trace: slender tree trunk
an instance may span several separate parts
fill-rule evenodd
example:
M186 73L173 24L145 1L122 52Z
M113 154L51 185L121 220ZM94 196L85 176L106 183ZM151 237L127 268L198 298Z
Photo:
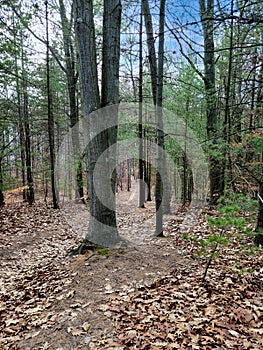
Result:
M147 201L152 201L151 192L151 186L152 178L151 180L152 172L152 168L151 161L148 162L146 173L147 171L147 182L146 180L148 190L147 193Z
M17 104L18 112L18 121L19 133L20 153L21 165L20 165L22 181L23 188L26 184L26 175L25 168L26 170L25 161L25 136L24 132L23 113L23 108L21 100L21 87L22 87L19 80L19 78L18 57L16 53L15 58L15 63L16 85ZM26 190L23 190L23 200L26 200ZM16 46L17 44L17 39L15 34L13 39L15 44ZM23 45L23 37L21 33L21 38L20 45Z
M4 199L3 188L4 184L3 177L3 169L2 165L3 157L2 151L3 139L3 135L2 126L0 123L0 206L3 206L5 204Z
M153 30L152 21L148 0L142 0L142 6L145 22L147 38L147 43L149 58L151 77L152 92L154 105L156 108L156 122L157 128L156 132L157 142L157 152L156 175L155 197L156 203L156 235L163 236L163 212L167 213L171 211L167 194L168 180L165 157L164 146L163 124L162 117L162 105L163 83L163 67L164 45L164 31L165 9L165 0L160 0L159 38L158 61L158 68L157 65L156 53L155 51ZM164 187L166 188L165 192L166 196L163 196L164 191ZM165 206L163 206L164 202L165 198Z
M263 183L262 178L261 181L259 183L259 188L258 195L259 199L258 204L258 212L256 229L255 230L257 234L255 237L254 242L256 246L262 245L263 247ZM262 172L263 174L263 170L262 168Z
M27 91L28 90L24 89L24 116L25 140L25 144L26 164L27 184L28 187L27 192L26 198L29 204L32 205L34 201L34 197L33 178L32 174L31 155L31 143L30 128L28 112L28 104Z
M79 120L78 116L77 97L77 78L75 64L75 57L74 48L71 35L71 26L66 14L65 6L63 0L59 0L59 7L62 26L63 39L63 43L65 58L66 68L67 86L69 99L70 115L70 126L72 129L72 139L74 156L74 160L76 171L76 184L77 182L76 201L78 198L82 198L82 202L85 203L84 197L83 180L82 174L83 170L81 156L79 153L80 148L79 131L77 124Z
M162 0L160 2L160 12L159 19L160 17L159 32L159 41L158 56L158 60L157 83L158 81L157 90L157 106L161 108L158 111L158 119L159 119L158 123L158 127L161 126L160 142L160 146L162 149L162 160L163 182L163 196L162 200L163 204L163 213L168 215L171 211L170 206L171 193L170 195L170 186L167 166L167 162L165 150L164 136L163 127L163 117L162 113L163 101L163 79L164 71L163 73L164 61L164 44L165 38L164 34L165 16L165 7L166 1Z
M21 163L20 168L21 168L22 186L24 187L26 183L25 168L25 139L23 122L22 118L21 107L19 99L18 98L18 102L19 114L18 112L19 118L19 134L20 152ZM23 199L26 200L26 192L27 191L23 190Z
M147 0L142 0L142 9L144 17L147 39L148 55L150 67L151 79L152 93L154 105L156 106L157 90L157 62L156 58L154 34L153 30L152 17L150 11L149 5L149 1Z
M145 199L145 184L143 180L144 180L144 170L145 172L144 165L145 163L143 159L143 153L144 155L143 146L143 112L142 108L143 96L143 61L142 28L142 7L141 9L140 21L139 44L139 118L138 122L139 150L139 208L143 208L146 206L144 205Z
M165 0L161 0L160 3L159 43L158 55L157 90L156 104L157 134L157 151L156 174L156 185L155 189L156 205L156 236L163 236L163 211L164 213L163 196L164 188L167 184L162 182L167 180L164 175L165 164L164 149L164 144L163 121L162 110L163 88L163 69L164 47L164 30L165 8ZM170 211L168 207L166 210ZM160 175L163 174L163 177Z
M55 183L55 154L54 121L54 117L52 107L52 94L50 80L50 66L49 43L49 38L48 15L48 3L49 2L45 1L46 9L46 40L47 44L46 51L46 69L47 87L48 121L48 127L49 145L50 161L51 181L52 201L54 210L59 208L56 192Z
M0 158L0 207L4 205L5 204L3 190L3 180L2 165L2 161Z
M144 137L144 156L145 160L144 165L144 181L147 186L146 188L147 190L146 195L146 199L147 201L151 201L151 178L152 174L151 159L151 154L150 150L149 141L150 137L148 128L147 126L143 128L145 129L143 131ZM148 122L146 118L146 126L147 124Z
M127 191L129 192L131 188L131 161L128 157L127 162Z
M258 89L257 93L256 104L257 108L262 107L263 101L263 60L261 60L260 65L258 77ZM263 34L262 32L261 39L261 43L263 40Z
M24 126L23 124L25 135L25 159L26 171L27 185L28 187L26 191L26 199L31 206L33 204L35 199L34 196L33 177L32 172L31 149L31 138L29 118L28 101L28 91L26 75L25 61L25 57L23 49L22 50L22 57L21 55L22 63L22 80L23 102L23 116Z
M233 37L234 23L233 18L231 18L230 25L230 35L229 50L228 69L226 81L225 94L225 103L224 120L223 133L223 137L226 143L230 144L231 139L230 135L232 131L232 122L233 118L231 118L231 100L234 101L231 97L232 76L233 56ZM232 161L230 151L228 147L228 151L223 151L223 153L225 160L220 162L221 166L221 173L223 177L225 171L227 160L228 158L229 181L232 185L233 190L235 191L235 185L233 177ZM234 0L231 0L231 17L233 17L234 4Z

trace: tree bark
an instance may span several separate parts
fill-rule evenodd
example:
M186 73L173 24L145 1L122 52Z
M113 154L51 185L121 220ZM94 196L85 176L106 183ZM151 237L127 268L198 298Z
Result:
M259 199L258 210L257 223L255 231L257 234L254 239L254 244L257 246L262 245L263 247L263 182L262 179L259 183L259 190L258 195ZM263 170L262 171L263 173Z
M163 236L163 214L164 210L163 201L163 195L165 183L164 184L165 179L161 175L165 169L164 156L164 144L163 121L162 110L163 88L163 68L164 46L164 27L165 5L165 0L161 0L160 3L159 31L158 65L157 78L156 112L157 130L157 149L156 172L156 185L155 189L156 207L156 236Z
M28 98L28 91L26 75L25 61L25 57L23 49L22 50L21 60L22 62L22 75L23 81L22 85L23 93L23 114L25 138L25 158L26 172L27 184L28 188L26 191L26 198L27 202L31 205L34 203L35 199L34 192L32 168L31 153L31 142L30 125L29 121Z
M15 55L15 72L16 78L15 76L16 84L16 91L18 119L19 135L19 143L20 151L21 167L20 165L22 181L22 186L25 187L26 183L26 177L25 168L26 170L25 161L25 136L24 132L23 115L23 108L21 100L22 100L21 87L21 85L19 79L19 69L18 60L19 58L17 52ZM21 32L20 39L20 44L22 47L23 43L23 36ZM17 39L16 35L13 36L14 44L17 45ZM26 190L23 190L23 200L26 200ZM13 15L13 24L14 28L15 28L14 19L14 13Z
M215 73L214 44L214 0L199 0L200 12L204 37L204 51L205 87L207 110L207 135L211 145L212 151L217 151L218 124L218 113L216 103ZM220 196L223 195L224 189L224 172L222 169L220 162L215 155L211 152L209 161L210 191L210 200L211 204L215 204Z
M79 131L77 124L79 120L78 114L77 97L77 77L75 63L75 57L74 48L71 35L71 26L70 22L67 17L66 12L65 6L63 0L59 0L59 8L61 20L62 27L63 41L63 45L66 65L65 69L67 80L67 87L69 99L70 115L70 126L72 129L72 141L73 145L74 161L76 173L76 178L77 190L75 195L77 200L82 197L82 202L85 203L84 197L83 182L82 174L83 170L81 157L79 153L80 148Z
M48 15L48 3L49 2L45 1L46 11L46 44L47 42L46 51L46 76L47 82L46 80L47 87L48 121L48 129L49 143L50 165L51 179L51 183L52 201L54 210L59 208L58 202L55 185L55 148L54 125L54 117L52 107L52 94L50 80L50 66L49 43L49 38Z
M4 183L3 176L3 169L2 165L3 157L2 151L3 139L3 135L2 126L0 123L0 206L3 206L5 204L4 200L3 187Z
M157 90L157 64L155 48L154 42L155 43L152 21L152 17L150 11L149 5L149 1L147 0L142 0L142 9L144 17L147 39L148 55L150 67L151 79L152 92L154 105L156 106Z
M141 8L140 20L139 43L139 113L138 120L139 154L139 208L143 208L146 206L144 205L145 199L145 188L144 175L144 171L146 171L145 162L143 159L143 147L144 143L143 142L143 112L142 108L143 96L143 58L142 27L143 21L142 10L142 6Z
M93 5L91 0L86 1L82 0L74 0L75 26L75 31L79 57L79 70L82 101L82 107L83 115L87 117L88 131L90 137L90 141L87 147L87 165L88 188L90 203L90 218L88 231L86 236L86 240L102 246L114 246L121 241L120 237L117 230L115 208L115 195L116 171L114 171L109 185L109 171L115 167L116 157L117 126L118 114L118 109L116 105L119 101L119 69L121 4L119 0L104 0L103 41L102 84L101 104L99 94L96 55L95 30L93 18ZM110 207L102 203L96 192L96 184L103 189L103 196L106 203L110 198L114 198ZM101 116L99 111L95 118L90 113L97 110L101 107L104 107L112 105L112 107L101 110L104 120ZM106 129L103 127L102 122L107 123L108 118L110 118L110 124L115 126ZM98 177L94 179L95 166L100 166L100 171L96 173ZM105 161L103 166L98 161L103 154ZM104 115L108 111L110 115Z
M163 103L163 92L164 58L164 43L165 39L164 36L165 14L165 0L160 0L159 31L159 39L158 58L157 81L157 123L158 127L157 142L159 147L160 170L162 170L163 186L162 204L163 206L163 214L169 214L171 210L170 209L170 188L168 175L167 168L167 163L165 151L164 135L163 128L163 109L162 111Z
M153 102L156 109L155 116L156 114L156 129L157 149L156 172L155 200L156 202L156 235L161 236L163 235L163 212L167 213L170 212L170 208L167 192L165 198L163 195L165 186L167 190L167 181L168 181L165 157L164 146L163 121L162 116L162 106L163 84L163 67L164 45L164 31L165 9L165 0L160 1L159 32L158 67L157 65L157 61L154 42L155 42L153 32L152 17L150 11L148 0L142 0L142 7L145 23L147 38L147 43L150 67ZM164 204L164 198L165 200L165 207Z
M92 0L84 1L86 0L73 0L74 12L75 32L78 55L78 67L80 83L80 87L82 102L82 113L85 118L92 112L100 108L100 102L98 82L95 37L95 30L93 18L93 9Z

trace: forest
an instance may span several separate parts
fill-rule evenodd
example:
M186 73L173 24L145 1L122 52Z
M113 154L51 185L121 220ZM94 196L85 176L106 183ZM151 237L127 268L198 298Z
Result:
M4 350L139 349L143 350L182 349L263 349L263 61L263 9L261 0L42 0L0 0L0 334L0 348Z

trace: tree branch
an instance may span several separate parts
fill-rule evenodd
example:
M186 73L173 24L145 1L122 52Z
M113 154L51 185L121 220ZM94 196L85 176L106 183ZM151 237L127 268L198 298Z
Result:
M15 6L10 2L9 2L12 9L17 16L21 21L21 22L23 25L35 38L46 46L47 46L47 41L44 39L43 39L36 34L24 21L21 15L17 10ZM48 45L48 47L54 58L58 64L61 69L66 73L66 69L65 68L62 64L60 59L52 46Z

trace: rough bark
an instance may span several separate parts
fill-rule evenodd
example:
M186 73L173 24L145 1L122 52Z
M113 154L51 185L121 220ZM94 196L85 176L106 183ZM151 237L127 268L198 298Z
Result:
M164 210L163 201L163 193L164 187L166 184L162 182L165 181L164 176L162 179L161 173L165 170L164 145L163 118L162 113L163 86L163 73L164 39L164 26L165 4L165 0L160 0L159 37L158 61L156 101L157 106L156 107L157 134L157 149L156 172L156 185L155 189L156 207L156 236L163 236L163 214Z
M81 197L83 202L85 202L84 195L82 173L83 170L82 165L81 157L79 153L80 145L78 124L77 124L79 120L78 116L77 97L77 76L76 71L74 46L72 40L71 28L71 24L67 17L66 12L65 6L63 0L59 0L59 8L61 20L62 28L63 40L63 44L65 59L65 69L67 80L67 87L69 100L70 116L70 126L72 129L72 139L74 156L74 160L76 172L76 184L77 182L76 200Z
M79 57L79 68L83 116L88 116L87 121L88 132L90 137L90 141L87 147L87 159L88 169L87 170L90 211L90 218L88 231L86 236L86 240L102 246L113 246L120 242L121 240L117 230L115 208L115 195L116 173L114 170L109 185L109 173L114 166L116 159L116 150L118 109L116 105L119 101L119 72L120 36L121 4L119 0L104 0L103 43L102 84L101 104L100 101L98 83L95 37L95 31L93 17L93 5L91 0L86 1L82 0L74 0L75 24L75 31ZM102 189L103 195L103 204L96 191L96 184ZM92 116L90 113L97 110L101 107L105 107L111 105L112 107L103 109ZM95 166L100 167L96 180L94 177ZM105 161L102 165L98 160L103 154ZM110 121L109 125L115 125L105 129L108 120ZM111 201L110 206L106 204L110 197Z
M169 182L167 165L166 154L162 151L166 149L165 148L163 126L163 117L162 113L163 101L163 86L164 64L164 43L165 39L164 35L165 15L165 0L160 0L159 31L159 39L158 58L157 81L157 102L158 110L157 114L158 132L157 138L158 142L162 155L160 153L161 159L160 165L163 173L162 175L163 179L163 196L162 200L163 206L163 214L169 214L171 210L170 209L170 186Z
M152 92L153 97L154 105L156 105L157 91L157 62L156 57L155 46L154 44L155 42L153 29L152 18L150 11L149 5L149 1L147 0L142 0L142 9L145 22L145 25L147 38L148 56L150 67L151 78Z
M98 82L95 37L95 30L93 18L93 8L91 0L86 1L84 0L74 0L73 5L74 5L75 27L75 32L78 55L78 70L79 74L82 105L81 104L83 117L87 117L91 112L100 108L100 103Z
M143 22L142 13L142 7L141 10L140 21L139 44L139 107L138 126L139 148L139 204L139 208L143 208L146 206L144 205L145 199L145 184L144 179L145 163L143 159L144 152L143 147L144 143L143 142L143 112L142 108L143 96L143 55L142 30L142 26Z
M214 34L213 36L214 28L214 0L199 0L200 12L204 38L204 51L205 87L207 110L207 136L211 143L211 149L217 151L218 123L218 113L216 103L215 73L214 44ZM215 204L220 196L223 195L224 187L224 172L222 172L222 168L220 163L211 151L209 162L210 190L210 200L211 204Z
M21 58L22 62L22 71L23 81L22 85L23 93L23 115L25 138L25 158L26 172L27 184L28 188L26 191L26 199L31 206L34 202L35 198L34 197L33 176L32 172L31 149L31 137L29 117L28 102L28 91L26 75L25 60L24 52L22 49L22 54Z
M46 49L46 75L47 93L48 115L48 127L49 145L50 163L51 181L52 203L54 210L59 208L58 202L55 185L55 148L54 125L54 118L52 106L52 94L50 80L50 66L49 43L49 38L48 15L48 1L45 2L46 8L46 40L47 44Z
M22 99L21 86L19 79L18 54L15 57L15 66L16 82L17 106L18 118L19 136L20 156L21 160L21 164L20 169L21 167L22 186L24 187L26 184L26 177L25 168L26 170L25 161L25 137L24 133L23 116L23 108L21 100ZM26 200L26 190L23 190L23 200ZM16 37L14 34L14 41L16 44ZM22 40L22 34L21 36L21 42Z
M103 30L102 68L101 107L111 106L112 107L102 109L103 117L107 125L107 119L113 127L109 127L102 132L97 133L97 120L91 120L91 131L96 133L96 137L91 142L94 147L90 147L89 153L92 164L98 166L98 158L104 153L105 162L102 166L100 173L100 179L95 180L103 190L103 204L94 190L91 200L92 202L90 206L91 214L91 219L89 225L88 239L101 245L113 246L117 244L120 240L117 229L116 219L115 202L116 169L114 170L109 181L109 175L116 166L116 153L118 110L117 104L119 101L119 69L120 47L120 32L121 10L121 4L119 0L104 0ZM107 205L108 198L113 199Z

